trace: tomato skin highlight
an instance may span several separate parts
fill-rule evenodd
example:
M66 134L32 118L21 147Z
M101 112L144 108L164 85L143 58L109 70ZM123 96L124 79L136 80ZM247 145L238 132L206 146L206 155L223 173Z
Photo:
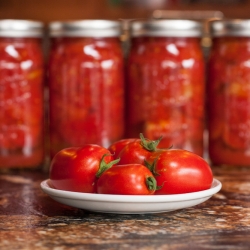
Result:
M148 177L153 178L153 175L150 170L146 167L140 164L127 164L125 165L116 165L109 169L105 171L97 181L97 193L102 194L106 194L129 195L150 195L154 194L155 190L149 190L149 189L146 183Z
M78 192L92 193L96 193L96 183L97 179L96 174L98 172L101 160L104 155L106 155L103 160L107 163L111 162L113 158L110 152L105 148L98 145L92 144L88 144L81 147L75 147L67 148L63 149L56 154L53 158L50 167L50 181L53 187L57 189Z
M108 149L111 153L116 160L118 157L118 156L125 146L129 144L129 143L138 140L135 138L126 138L128 139L123 139L115 142L108 147Z
M146 160L149 165L154 166L152 171L153 171L155 178L157 182L157 186L162 187L155 191L155 195L176 194L187 193L200 191L205 190L210 188L213 180L213 174L211 169L207 162L201 157L191 152L185 150L177 149L170 149L168 150L160 150L151 154Z

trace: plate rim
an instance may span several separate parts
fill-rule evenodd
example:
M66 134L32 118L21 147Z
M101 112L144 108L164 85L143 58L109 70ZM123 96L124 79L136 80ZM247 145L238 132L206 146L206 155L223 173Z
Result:
M180 194L166 195L122 195L86 193L76 192L61 190L50 187L48 183L50 179L43 180L40 184L41 189L47 194L51 196L62 198L89 201L97 201L108 202L125 203L123 202L129 203L133 202L134 203L149 203L170 202L187 201L194 200L207 197L210 197L220 191L222 187L222 183L217 179L213 178L213 182L212 183L211 188L201 191L189 193Z

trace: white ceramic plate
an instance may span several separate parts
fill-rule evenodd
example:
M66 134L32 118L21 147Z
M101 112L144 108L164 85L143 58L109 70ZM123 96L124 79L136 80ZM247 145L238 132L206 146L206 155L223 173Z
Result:
M222 185L220 181L214 179L211 188L207 190L196 192L183 194L171 195L117 195L95 194L75 192L59 190L49 187L49 180L45 180L41 183L41 187L43 191L47 194L53 199L61 203L74 207L96 212L108 213L131 214L157 213L164 212L168 212L176 210L194 206L208 200L211 196L220 191Z

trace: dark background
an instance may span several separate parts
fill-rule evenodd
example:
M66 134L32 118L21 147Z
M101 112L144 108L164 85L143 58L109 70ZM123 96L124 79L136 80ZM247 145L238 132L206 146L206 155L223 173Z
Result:
M239 18L250 19L250 0L142 0L72 0L0 0L0 19L30 19L43 21L45 23L56 20L89 19L122 19L145 18L152 17L153 11L157 9L166 10L183 10L187 11L200 10L218 10L222 12L226 18Z

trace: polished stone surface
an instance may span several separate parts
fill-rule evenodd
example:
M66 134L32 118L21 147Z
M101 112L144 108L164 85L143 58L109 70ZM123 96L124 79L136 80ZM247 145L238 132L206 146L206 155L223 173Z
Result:
M222 182L222 190L207 201L194 207L167 213L135 215L123 215L95 213L62 205L53 200L40 189L41 181L48 178L48 174L39 171L15 170L0 173L0 250L11 249L53 249L57 250L76 249L162 249L237 249L250 249L250 168L243 168L213 167L214 177Z

